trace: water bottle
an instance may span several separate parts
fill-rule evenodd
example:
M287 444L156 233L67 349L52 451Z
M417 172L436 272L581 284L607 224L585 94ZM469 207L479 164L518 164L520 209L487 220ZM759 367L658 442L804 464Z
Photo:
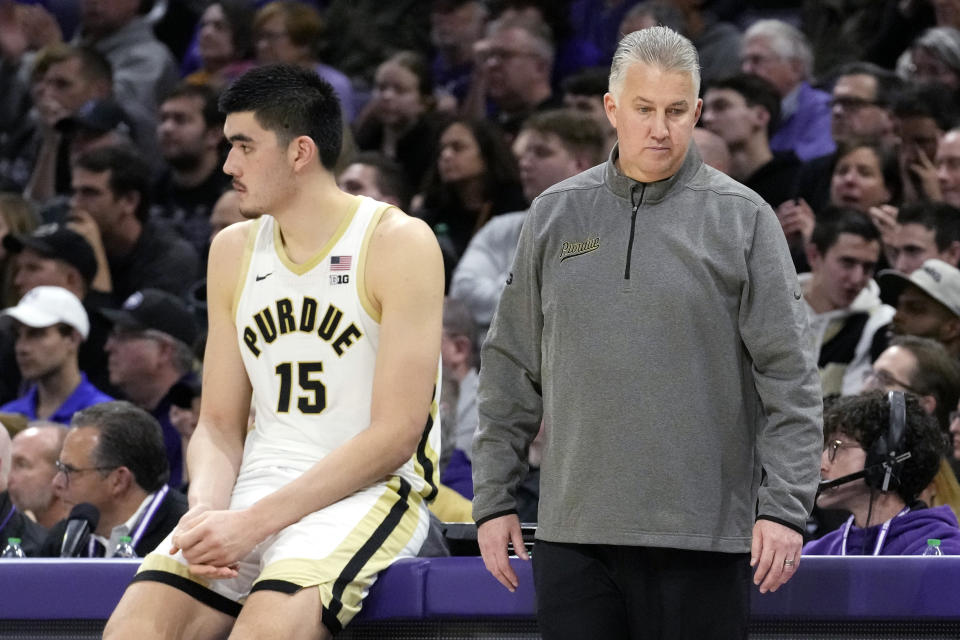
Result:
M927 546L924 551L922 555L925 556L942 556L943 554L940 548L941 540L939 539L927 539Z
M114 558L134 558L138 557L131 543L131 536L122 536L116 549L113 555Z
M27 558L21 546L21 539L12 537L8 539L8 543L4 549L0 557L5 558Z

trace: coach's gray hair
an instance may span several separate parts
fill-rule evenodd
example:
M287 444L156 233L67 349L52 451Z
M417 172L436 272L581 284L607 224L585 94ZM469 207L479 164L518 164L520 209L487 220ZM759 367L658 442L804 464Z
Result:
M621 40L613 57L609 79L609 91L618 100L627 69L633 64L640 63L657 67L664 71L689 73L693 82L695 94L699 95L700 81L700 66L696 49L690 40L667 27L656 26L626 34Z
M785 22L773 19L764 19L756 22L748 28L743 37L744 42L754 38L766 38L769 45L782 60L796 60L801 63L804 79L809 79L813 67L814 57L807 38L800 30Z

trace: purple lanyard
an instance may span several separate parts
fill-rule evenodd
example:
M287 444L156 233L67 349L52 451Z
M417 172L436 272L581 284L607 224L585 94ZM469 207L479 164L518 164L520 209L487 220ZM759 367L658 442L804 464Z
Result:
M131 546L135 548L144 534L148 526L166 495L169 491L169 487L165 484L155 495L140 518L132 529ZM92 534L88 543L88 557L94 557L95 545L97 541ZM106 553L106 545L104 544L104 552Z
M16 511L16 507L11 504L10 510L6 517L0 525L0 530L3 530L10 520Z

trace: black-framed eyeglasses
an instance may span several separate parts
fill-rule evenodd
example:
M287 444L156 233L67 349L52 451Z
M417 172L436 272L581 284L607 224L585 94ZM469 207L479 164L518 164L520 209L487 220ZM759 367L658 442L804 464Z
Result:
M69 484L71 475L92 471L110 471L119 467L115 466L101 466L86 468L76 468L70 465L64 463L60 460L56 460L55 465L58 473L64 474L66 483Z
M823 450L828 452L828 459L832 464L835 460L838 450L844 448L862 448L858 443L849 443L838 440L832 440L826 442Z
M831 99L830 104L831 108L838 106L845 110L855 111L870 106L877 106L877 102L863 98L852 96L839 96Z
M871 387L885 390L889 390L892 387L899 387L906 391L919 395L924 395L923 393L904 382L898 379L888 371L881 369L871 369L864 372L863 379L863 383L865 387Z

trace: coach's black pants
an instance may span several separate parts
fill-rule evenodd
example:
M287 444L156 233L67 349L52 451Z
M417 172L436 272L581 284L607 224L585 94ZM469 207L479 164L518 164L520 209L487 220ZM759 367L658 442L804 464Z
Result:
M751 576L748 555L658 548L554 543L536 540L533 561L539 626L543 640L581 640L586 638L648 640L742 640L747 638Z

